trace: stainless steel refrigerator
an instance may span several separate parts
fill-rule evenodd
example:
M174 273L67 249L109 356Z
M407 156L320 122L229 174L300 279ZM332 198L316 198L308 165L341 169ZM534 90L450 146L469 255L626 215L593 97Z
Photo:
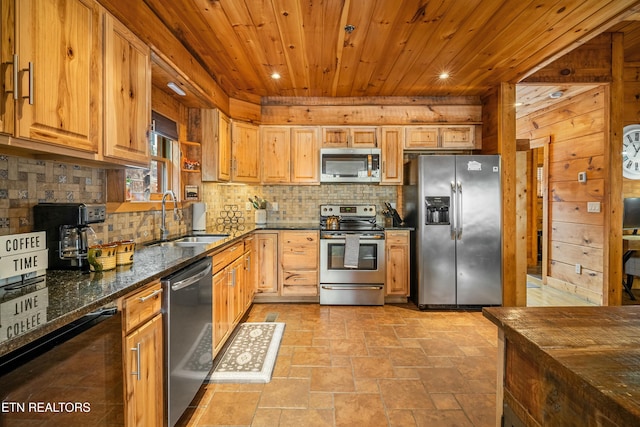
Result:
M411 297L421 310L432 306L481 306L502 305L501 255L501 206L500 157L496 155L420 155L410 160L406 165L403 193L405 222L416 228L412 243L415 256L412 261Z

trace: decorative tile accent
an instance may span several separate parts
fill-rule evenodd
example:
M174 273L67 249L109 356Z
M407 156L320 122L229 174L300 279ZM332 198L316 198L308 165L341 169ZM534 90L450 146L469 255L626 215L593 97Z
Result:
M8 190L6 189L0 189L0 199L7 199L8 197Z
M67 182L67 176L65 175L59 175L58 178L58 183L63 184Z
M29 198L29 195L27 190L19 190L18 195L19 198L25 200Z
M4 218L0 218L0 228L9 228L10 224L10 218L6 218L6 217Z
M54 197L54 191L52 190L45 190L45 200L51 202L49 201L53 201Z

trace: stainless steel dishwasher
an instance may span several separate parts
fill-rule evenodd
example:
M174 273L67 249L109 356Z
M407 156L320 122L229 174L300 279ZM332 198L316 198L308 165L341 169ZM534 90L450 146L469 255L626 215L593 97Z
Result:
M207 377L212 366L212 259L208 257L185 268L162 280L165 311L165 347L167 388L166 397L166 413L168 426L174 426L190 403Z

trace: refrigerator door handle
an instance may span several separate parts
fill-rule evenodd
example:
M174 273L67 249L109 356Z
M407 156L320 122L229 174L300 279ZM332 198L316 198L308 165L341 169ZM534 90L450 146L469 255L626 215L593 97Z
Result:
M462 208L462 185L460 181L457 181L457 195L456 212L457 220L456 218L457 234L457 240L461 240L462 238L463 227Z
M451 241L456 239L457 230L456 232L457 220L456 215L450 215L450 231ZM457 213L456 189L456 185L454 181L451 181L451 196L450 200L453 205L451 208Z

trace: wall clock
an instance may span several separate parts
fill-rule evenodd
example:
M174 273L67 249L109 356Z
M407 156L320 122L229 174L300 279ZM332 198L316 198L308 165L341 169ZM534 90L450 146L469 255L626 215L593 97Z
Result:
M623 175L625 178L637 180L640 179L640 124L631 125L625 126L623 130L623 140L622 163Z

